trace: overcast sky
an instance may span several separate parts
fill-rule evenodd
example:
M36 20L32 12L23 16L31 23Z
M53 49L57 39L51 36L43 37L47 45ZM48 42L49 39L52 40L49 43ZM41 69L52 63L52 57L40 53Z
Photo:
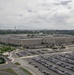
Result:
M16 26L17 29L74 29L74 0L0 0L0 29L9 29L13 28L12 29Z

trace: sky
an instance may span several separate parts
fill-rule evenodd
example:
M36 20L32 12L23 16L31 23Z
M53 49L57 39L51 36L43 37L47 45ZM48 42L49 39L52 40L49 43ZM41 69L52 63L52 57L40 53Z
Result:
M0 0L0 29L14 29L16 25L17 30L18 29L60 29L58 30L62 29L67 30L67 29L71 30L69 29L74 29L74 0Z

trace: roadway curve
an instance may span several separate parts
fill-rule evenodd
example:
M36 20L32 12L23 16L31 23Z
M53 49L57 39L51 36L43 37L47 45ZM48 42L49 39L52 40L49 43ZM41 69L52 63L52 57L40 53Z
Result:
M0 71L0 74L5 75L13 75L15 74L7 73L9 72Z

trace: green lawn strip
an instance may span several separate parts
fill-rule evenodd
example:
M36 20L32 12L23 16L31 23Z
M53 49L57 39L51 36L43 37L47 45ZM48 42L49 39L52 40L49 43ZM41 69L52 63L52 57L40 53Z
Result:
M4 74L0 74L1 75L2 75Z
M4 64L6 62L4 58L0 57L0 64Z
M15 63L16 65L20 65L20 63L16 62Z
M26 69L21 67L19 68L29 75L34 75Z
M12 74L17 75L17 74L13 69L9 68L5 69L1 69L1 71L4 71Z

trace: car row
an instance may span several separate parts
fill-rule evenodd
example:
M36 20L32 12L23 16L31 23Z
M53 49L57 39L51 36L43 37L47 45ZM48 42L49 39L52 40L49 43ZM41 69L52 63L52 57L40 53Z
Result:
M20 56L18 57L29 56L42 54L47 54L53 52L53 49L51 52L48 50L38 49L34 49L36 50L24 50L16 53L16 55Z
M74 61L68 58L63 57L60 55L54 55L53 57L61 61L65 62L69 64L74 65Z
M71 65L64 62L60 61L57 59L56 59L52 56L53 57L49 56L40 56L43 58L48 61L60 66L61 66L74 72L74 66Z
M49 69L61 75L73 75L73 74L63 70L60 68L56 66L46 62L47 61L45 61L40 57L34 57L33 60L39 63Z
M42 68L37 64L33 61L31 61L33 60L29 61L30 62L28 63L32 65L39 70L42 74L43 75L50 75L49 71L48 71L44 68Z
M74 60L74 52L70 53L61 54L60 56L73 60Z

